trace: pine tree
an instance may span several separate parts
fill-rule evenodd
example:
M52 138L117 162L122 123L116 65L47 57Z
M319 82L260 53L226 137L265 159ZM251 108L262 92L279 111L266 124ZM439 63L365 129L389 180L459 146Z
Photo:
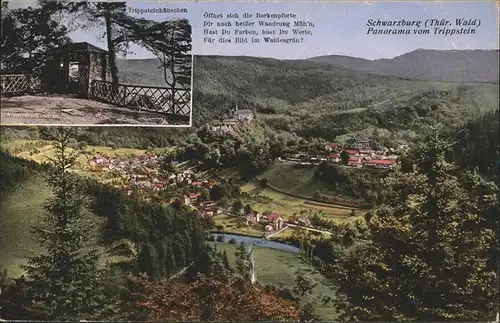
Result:
M148 276L153 277L157 277L161 276L160 270L160 266L164 264L159 263L158 255L156 249L152 243L146 243L140 248L141 250L138 257L138 266L140 271L147 273Z
M139 41L154 54L160 60L164 75L164 79L172 94L172 106L175 114L179 106L183 106L178 102L180 97L176 95L176 90L181 87L184 88L189 88L191 84L191 73L192 57L191 52L192 42L191 35L192 31L189 21L185 19L175 19L173 20L152 24L149 22L146 24L136 24L134 30L135 37L140 37Z
M246 264L247 256L247 252L245 246L243 242L241 242L237 247L235 251L236 261L236 273L243 277L247 276Z
M231 268L226 250L224 250L222 256L223 264L225 269L230 270L231 270Z
M23 266L27 275L27 293L33 304L30 308L35 317L50 320L99 319L106 302L103 292L104 271L99 265L100 256L96 249L87 243L92 240L94 226L84 216L85 199L74 175L69 172L70 168L76 163L79 153L71 148L71 132L66 130L59 130L55 146L55 156L50 158L45 179L47 183L53 190L53 197L49 199L44 207L46 211L41 224L33 230L39 238L39 244L45 251L42 255L30 258L27 264Z
M427 321L450 320L464 321L491 320L497 311L495 301L498 297L498 278L488 264L490 256L489 252L495 244L495 234L483 217L484 210L489 209L492 200L484 199L480 201L456 174L454 165L445 160L445 150L452 145L440 139L438 131L434 129L433 134L414 155L415 167L408 172L396 171L387 178L387 203L376 209L368 224L372 243L357 246L354 252L347 253L340 260L341 265L335 270L340 292L345 298L347 305L338 305L344 312L342 319L353 320L412 320Z

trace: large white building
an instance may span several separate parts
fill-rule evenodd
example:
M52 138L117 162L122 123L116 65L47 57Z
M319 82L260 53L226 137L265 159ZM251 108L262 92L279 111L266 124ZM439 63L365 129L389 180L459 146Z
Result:
M252 110L248 109L238 110L238 106L236 104L236 106L232 112L232 118L241 121L249 121L254 119L254 113Z

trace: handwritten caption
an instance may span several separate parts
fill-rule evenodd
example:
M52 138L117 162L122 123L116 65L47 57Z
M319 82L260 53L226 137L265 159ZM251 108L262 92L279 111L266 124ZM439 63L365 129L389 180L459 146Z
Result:
M203 18L203 42L217 44L243 44L247 43L292 44L303 43L309 37L313 36L315 25L312 21L300 19L295 13L232 13L226 14L205 12Z
M454 20L448 20L440 18L432 18L424 21L422 20L404 20L406 19L395 20L367 19L367 34L372 35L432 35L449 36L475 34L477 29L481 24L481 20L477 18L458 18Z

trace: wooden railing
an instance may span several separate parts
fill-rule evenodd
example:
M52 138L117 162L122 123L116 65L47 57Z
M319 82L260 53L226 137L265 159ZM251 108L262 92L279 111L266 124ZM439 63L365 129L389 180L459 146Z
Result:
M159 113L163 115L178 117L181 119L189 119L191 111L191 95L190 90L184 89L176 89L172 92L170 88L157 87L151 86L132 85L118 84L114 90L111 82L97 80L93 80L90 89L89 98L95 100L133 109L141 111L146 111Z
M35 92L41 89L42 84L40 79L37 75L23 74L4 74L0 76L0 95L19 95L24 94L28 92Z

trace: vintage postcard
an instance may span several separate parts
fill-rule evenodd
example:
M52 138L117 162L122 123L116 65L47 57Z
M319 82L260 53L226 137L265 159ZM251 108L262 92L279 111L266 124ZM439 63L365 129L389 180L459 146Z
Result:
M496 1L309 1L75 2L7 2L2 9L2 79L0 153L0 321L157 322L500 322L500 210L499 9ZM61 127L53 125L86 125L79 127Z
M186 15L188 9L136 2L50 2L46 3L5 1L2 10L1 111L1 125L136 126L156 126L160 127L189 126L191 122L192 48L192 26Z

